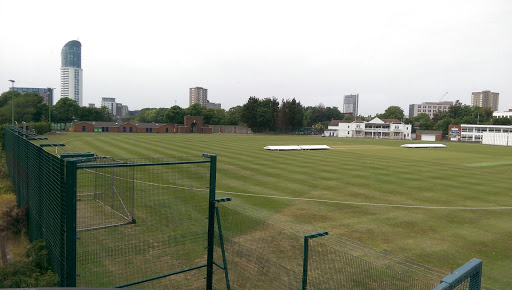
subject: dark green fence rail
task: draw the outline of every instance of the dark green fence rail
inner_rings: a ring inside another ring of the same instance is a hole
[[[441,280],[441,284],[434,289],[436,290],[443,290],[462,289],[477,290],[481,289],[482,267],[482,260],[474,258],[453,272],[442,279]]]

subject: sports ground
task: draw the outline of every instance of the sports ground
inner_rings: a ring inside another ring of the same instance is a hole
[[[483,283],[492,287],[507,288],[512,284],[512,249],[512,197],[511,193],[512,148],[462,143],[447,143],[448,149],[413,149],[399,148],[407,141],[330,138],[303,136],[250,135],[147,134],[64,133],[50,136],[52,141],[65,143],[68,151],[94,152],[100,155],[121,158],[172,156],[199,156],[204,152],[218,155],[217,197],[228,196],[242,202],[336,234],[341,235],[379,249],[449,272],[454,270],[472,258],[483,259]],[[267,151],[262,148],[269,145],[325,145],[331,146],[331,150],[308,151]]]

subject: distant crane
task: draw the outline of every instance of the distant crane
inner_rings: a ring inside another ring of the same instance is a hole
[[[445,92],[439,101],[440,103],[442,101],[444,97],[449,93],[447,92]]]

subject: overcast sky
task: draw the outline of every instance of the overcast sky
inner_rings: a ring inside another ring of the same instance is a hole
[[[400,105],[407,115],[409,104],[440,100],[446,91],[445,100],[470,104],[472,91],[489,90],[500,93],[500,112],[512,108],[512,1],[391,0],[345,1],[182,1],[48,1],[0,0],[0,81],[0,91],[6,91],[10,85],[9,79],[14,79],[18,87],[54,87],[60,97],[60,55],[62,47],[70,40],[79,40],[82,44],[82,64],[84,79],[84,104],[93,103],[100,104],[102,97],[115,97],[116,101],[128,105],[130,110],[152,107],[188,106],[188,88],[199,86],[207,88],[210,102],[220,102],[225,109],[245,103],[250,95],[262,98],[274,96],[280,100],[294,97],[304,105],[336,106],[342,110],[343,95],[360,93],[360,114],[367,115],[383,112],[390,105]]]

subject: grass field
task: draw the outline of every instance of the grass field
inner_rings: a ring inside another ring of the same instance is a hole
[[[512,206],[511,188],[512,148],[474,144],[448,143],[447,149],[405,149],[400,147],[405,141],[328,138],[307,136],[148,134],[109,134],[67,133],[50,136],[51,142],[65,142],[67,151],[85,151],[118,158],[199,155],[203,153],[218,154],[217,197],[230,196],[240,201],[287,217],[301,222],[440,269],[451,272],[472,258],[484,260],[484,283],[497,288],[509,288],[512,284],[512,209],[484,209]],[[262,149],[268,145],[303,145],[308,144],[327,144],[333,149],[326,151],[311,151],[273,152]],[[251,196],[245,194],[272,196],[272,197]]]

